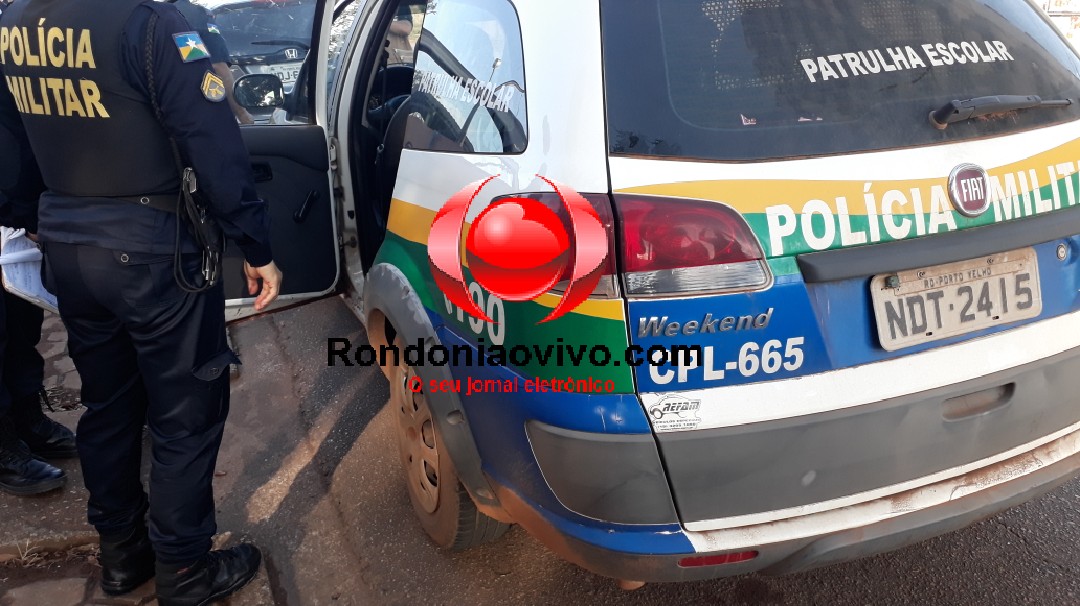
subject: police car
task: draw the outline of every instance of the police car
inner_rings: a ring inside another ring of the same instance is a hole
[[[752,572],[787,573],[889,550],[967,525],[1050,490],[1077,475],[1080,458],[1080,59],[1032,4],[1019,0],[915,0],[809,3],[720,0],[435,0],[407,3],[420,32],[410,63],[387,65],[385,50],[399,2],[358,0],[333,6],[317,2],[310,54],[288,95],[272,74],[250,75],[237,83],[237,97],[255,105],[280,105],[292,124],[244,126],[257,180],[271,208],[287,303],[344,290],[376,349],[394,344],[475,354],[473,360],[387,360],[406,486],[419,522],[438,545],[453,550],[493,540],[516,523],[563,557],[601,575],[636,581],[690,580]],[[571,242],[563,257],[541,257],[537,224],[554,234],[553,215]],[[234,318],[246,301],[236,258],[228,286]],[[520,297],[507,286],[524,274],[541,277],[542,292]],[[506,234],[481,223],[481,212],[498,207]],[[507,253],[478,255],[472,232]],[[479,363],[495,348],[519,354],[502,363]]]

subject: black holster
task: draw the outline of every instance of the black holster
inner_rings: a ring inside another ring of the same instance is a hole
[[[178,212],[178,220],[183,222],[202,253],[201,271],[206,287],[214,285],[219,277],[225,242],[224,234],[220,226],[207,210],[208,206],[203,199],[197,185],[197,180],[193,169],[188,167],[183,169],[181,196]]]

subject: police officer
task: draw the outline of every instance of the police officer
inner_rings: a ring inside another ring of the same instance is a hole
[[[47,187],[39,205],[39,235],[45,250],[44,281],[55,292],[69,337],[69,351],[83,380],[82,399],[87,409],[78,425],[78,447],[89,494],[88,517],[101,536],[102,588],[111,595],[130,591],[156,574],[158,603],[167,606],[209,603],[233,593],[256,574],[261,554],[249,544],[211,553],[211,538],[216,530],[211,482],[229,403],[227,366],[236,360],[226,342],[222,284],[196,293],[177,284],[197,282],[203,259],[175,212],[181,165],[193,167],[211,214],[243,253],[249,293],[256,294],[255,309],[264,309],[279,293],[281,275],[271,257],[267,208],[254,191],[249,159],[225,97],[223,82],[213,71],[206,46],[173,5],[146,0],[18,0],[0,16],[0,71],[9,92],[0,101],[18,109]],[[139,479],[143,420],[150,428],[152,459],[149,501]],[[170,136],[175,141],[179,163],[174,157]]]
[[[415,61],[410,35],[414,26],[411,6],[403,2],[398,8],[394,18],[391,22],[387,36],[387,50],[389,54],[387,58],[387,65],[395,65],[400,64],[413,65]]]
[[[44,361],[35,348],[42,334],[43,310],[4,291],[0,297],[0,490],[17,495],[38,494],[61,488],[67,479],[62,470],[38,458],[68,458],[77,456],[74,435],[67,429],[43,415],[42,405],[48,401],[43,389]],[[32,160],[21,162],[20,146],[26,142],[0,126],[0,148],[11,153],[0,166],[0,225],[37,232],[37,199],[44,188],[36,164]],[[16,126],[20,126],[17,116],[9,115]]]

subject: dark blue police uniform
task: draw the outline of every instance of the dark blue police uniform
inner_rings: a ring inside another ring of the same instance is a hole
[[[0,303],[0,402],[0,419],[11,411],[11,403],[37,394],[43,387],[43,360],[35,347],[40,339],[43,319],[43,310],[4,291]],[[41,190],[34,187],[40,182],[35,163],[6,162],[0,169],[0,217],[0,225],[36,233],[37,227],[36,202]],[[15,136],[0,127],[0,149],[19,150],[19,143]]]
[[[144,0],[101,0],[73,3],[63,0],[32,0],[11,5],[0,18],[0,68],[11,94],[0,95],[0,103],[17,108],[48,188],[40,201],[38,233],[45,247],[45,285],[56,294],[69,338],[69,352],[83,380],[82,400],[87,409],[80,421],[78,445],[89,495],[88,518],[113,550],[113,570],[106,566],[104,589],[119,594],[146,575],[138,563],[143,515],[149,509],[149,535],[158,563],[159,600],[163,594],[162,566],[174,576],[203,565],[216,530],[211,482],[229,404],[228,365],[237,360],[226,344],[222,285],[197,294],[180,289],[174,278],[173,246],[178,237],[183,251],[195,253],[195,245],[174,214],[137,201],[175,199],[181,181],[167,136],[174,138],[185,165],[193,167],[211,213],[254,268],[271,263],[268,212],[254,190],[250,161],[204,43],[172,5]],[[149,501],[139,479],[142,426],[145,419],[153,441]],[[180,263],[190,281],[198,273],[199,255],[189,253]],[[162,116],[159,121],[149,101],[151,89],[159,100]],[[148,46],[154,78],[146,76]],[[147,35],[152,16],[156,22],[152,36]],[[220,573],[216,559],[209,576]]]
[[[40,459],[77,457],[73,433],[43,415],[42,405],[48,401],[43,388],[44,362],[36,347],[41,337],[44,311],[0,288],[0,436],[0,490],[18,495],[38,494],[62,487],[67,479],[64,471]],[[38,197],[45,188],[36,164],[20,129],[17,134],[0,125],[0,148],[13,154],[0,163],[0,226],[22,228],[33,234],[37,229],[36,211]],[[21,126],[16,115],[8,114],[16,127]]]

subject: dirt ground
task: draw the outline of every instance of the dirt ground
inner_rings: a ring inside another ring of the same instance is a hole
[[[93,592],[89,581],[97,578],[100,570],[97,559],[98,550],[96,545],[87,545],[68,550],[56,552],[43,552],[33,549],[23,555],[14,557],[6,556],[8,560],[0,563],[0,586],[21,586],[43,581],[54,580],[60,578],[84,578],[88,580],[87,597]],[[0,606],[13,606],[14,602],[0,596]]]

